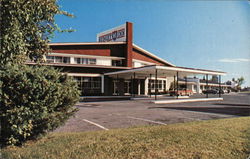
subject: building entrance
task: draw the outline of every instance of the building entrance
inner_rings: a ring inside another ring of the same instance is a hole
[[[131,81],[126,81],[125,79],[124,84],[124,94],[127,95],[131,94]]]
[[[119,95],[118,84],[120,83],[116,80],[114,80],[113,83],[113,95]]]

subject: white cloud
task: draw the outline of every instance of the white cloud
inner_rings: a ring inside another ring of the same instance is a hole
[[[250,59],[244,58],[234,58],[230,59],[228,58],[223,58],[225,59],[220,59],[217,61],[227,63],[233,63],[246,62],[250,62]]]

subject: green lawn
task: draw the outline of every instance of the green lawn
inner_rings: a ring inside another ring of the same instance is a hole
[[[168,126],[152,126],[124,129],[116,129],[107,131],[103,131],[76,133],[53,133],[42,139],[35,142],[26,143],[23,147],[9,147],[2,150],[3,158],[10,159],[84,159],[99,158],[103,159],[118,158],[124,159],[131,158],[142,158],[146,159],[155,158],[175,158],[182,159],[193,158],[197,159],[201,158],[208,159],[246,159],[250,151],[250,117],[242,117],[240,118],[226,119],[195,122],[167,125]]]

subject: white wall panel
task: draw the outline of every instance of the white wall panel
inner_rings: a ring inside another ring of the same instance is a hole
[[[110,66],[112,65],[111,60],[112,59],[97,59],[96,62],[97,65],[101,65]]]

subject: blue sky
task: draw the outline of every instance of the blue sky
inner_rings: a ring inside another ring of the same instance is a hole
[[[59,4],[62,9],[74,14],[76,18],[70,18],[63,16],[56,16],[56,23],[63,29],[67,29],[71,28],[76,29],[76,32],[70,33],[56,33],[52,42],[92,42],[96,41],[96,34],[103,31],[125,23],[127,21],[132,22],[134,26],[134,43],[168,61],[178,66],[218,70],[229,73],[221,79],[224,81],[233,77],[237,78],[241,76],[245,77],[246,81],[245,85],[250,86],[250,3],[246,1],[193,1],[155,0],[133,0],[106,0],[59,0]]]

